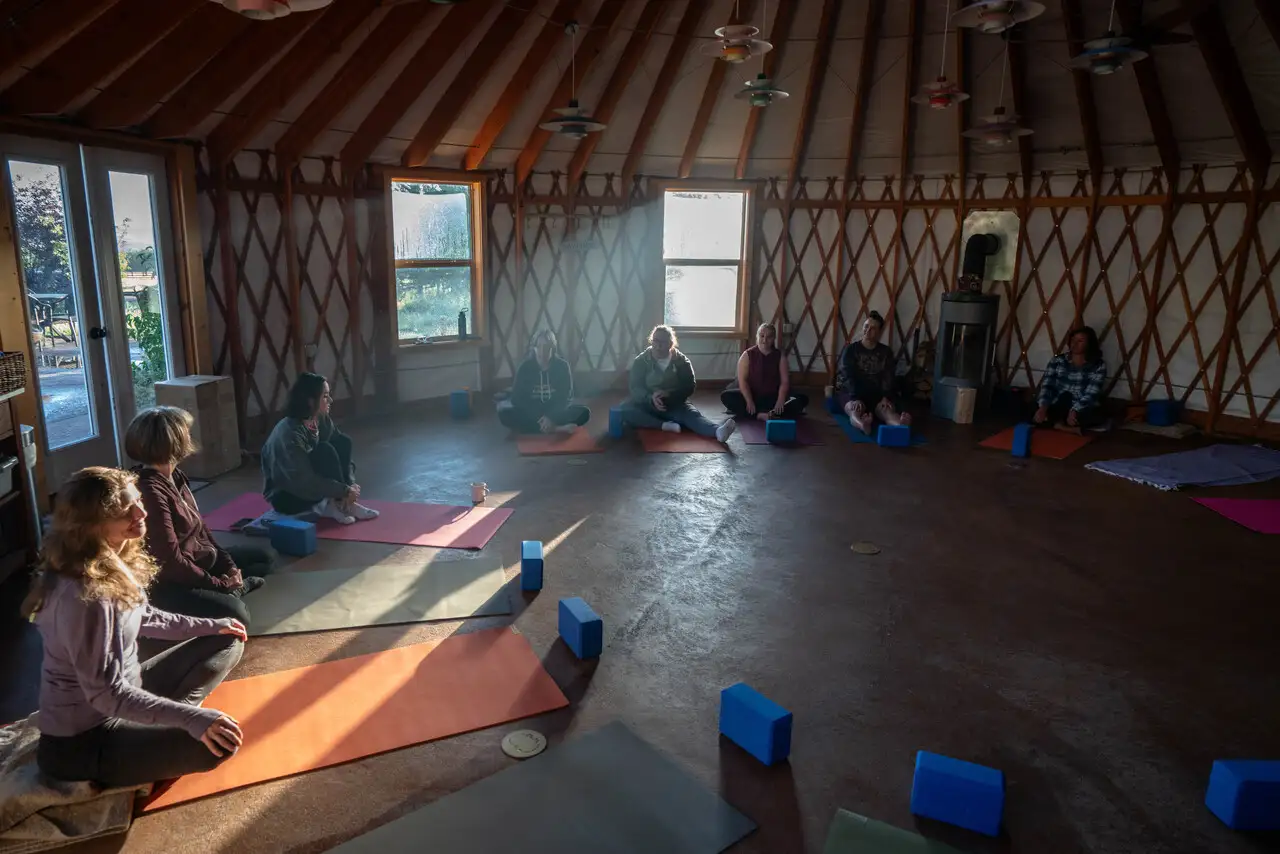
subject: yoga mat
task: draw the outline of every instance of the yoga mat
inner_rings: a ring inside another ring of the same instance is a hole
[[[1135,459],[1103,461],[1087,464],[1085,468],[1151,486],[1164,491],[1171,491],[1183,486],[1228,486],[1262,482],[1280,477],[1280,451],[1273,451],[1260,446],[1218,444],[1196,450]]]
[[[657,429],[637,429],[636,432],[645,451],[649,453],[729,453],[726,445],[717,441],[712,437],[704,437],[685,429],[680,433],[673,433]]]
[[[872,435],[867,435],[853,426],[847,415],[842,412],[831,414],[835,422],[850,441],[860,444],[877,444],[874,429]],[[911,446],[919,446],[927,444],[925,438],[916,433],[913,427],[911,438]]]
[[[1078,435],[1049,428],[1039,428],[1032,431],[1030,452],[1032,456],[1058,460],[1062,460],[1091,442],[1094,437],[1088,434]],[[1012,451],[1014,432],[1015,428],[1011,427],[979,443],[981,447],[1005,451]]]
[[[745,443],[749,445],[760,445],[769,444],[766,439],[766,424],[753,418],[738,419],[738,433],[742,436]],[[824,441],[814,424],[806,418],[796,419],[797,431],[797,437],[796,442],[786,444],[803,445],[823,445]]]
[[[245,599],[252,613],[252,636],[286,634],[368,626],[419,622],[511,613],[509,597],[502,595],[505,578],[500,561],[494,554],[472,559],[441,560],[418,565],[381,565],[356,569],[347,568],[276,573],[270,576],[265,585]]]
[[[508,628],[500,628],[223,683],[202,704],[233,716],[241,725],[245,740],[238,753],[210,772],[182,777],[144,808],[147,812],[208,795],[308,771],[561,708],[569,704],[523,636]]]
[[[1258,533],[1275,535],[1280,534],[1280,500],[1272,499],[1195,498],[1196,502],[1245,527]]]
[[[333,520],[322,519],[317,522],[317,536],[322,539],[343,540],[466,549],[481,549],[514,511],[507,509],[420,503],[402,503],[370,500],[360,502],[381,513],[379,518],[350,525],[342,525]],[[268,502],[259,494],[246,493],[203,515],[211,530],[230,531],[233,523],[244,518],[255,518],[269,510]]]
[[[630,854],[718,854],[751,832],[754,824],[617,721],[500,772],[333,849],[334,854],[385,854],[400,851],[429,851],[433,854],[562,854],[566,852]]]
[[[584,428],[579,427],[571,434],[531,435],[521,435],[517,437],[517,445],[521,455],[542,455],[581,454],[602,452],[604,448],[598,444],[594,436]]]
[[[822,854],[961,854],[955,848],[908,831],[844,810],[838,810],[829,830]]]

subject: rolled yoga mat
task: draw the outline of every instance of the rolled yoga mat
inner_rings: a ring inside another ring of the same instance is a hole
[[[381,513],[379,518],[346,526],[328,518],[317,521],[317,536],[321,539],[343,540],[478,550],[482,548],[513,512],[509,509],[422,503],[405,503],[370,500],[360,502]],[[203,514],[210,529],[220,531],[231,531],[234,524],[240,520],[257,518],[271,508],[261,495],[249,493],[237,497],[221,507]]]
[[[756,825],[623,725],[615,722],[520,763],[333,849],[334,854],[386,854],[390,852],[423,850],[438,854],[563,854],[567,852],[606,852],[618,854],[718,854],[754,830]]]
[[[568,706],[568,701],[546,671],[524,637],[509,628],[499,628],[222,683],[207,697],[203,707],[222,711],[239,721],[245,742],[236,754],[212,771],[182,777],[145,806],[147,812],[205,796],[321,768],[428,741],[488,727]]]
[[[422,622],[511,613],[510,601],[504,590],[505,578],[500,561],[494,554],[470,558],[432,561],[424,563],[273,573],[265,585],[245,599],[252,615],[251,635],[256,636],[287,634],[368,626]]]

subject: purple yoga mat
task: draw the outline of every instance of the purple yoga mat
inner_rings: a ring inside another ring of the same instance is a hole
[[[738,421],[738,432],[742,437],[745,443],[749,445],[758,445],[767,444],[765,423],[754,419],[744,418]],[[796,420],[797,428],[797,434],[796,445],[823,445],[824,441],[821,435],[808,419],[801,418]]]
[[[1195,498],[1196,502],[1253,531],[1264,534],[1280,535],[1280,499]]]

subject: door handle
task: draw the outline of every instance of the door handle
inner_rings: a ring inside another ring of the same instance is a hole
[[[99,326],[89,328],[89,337],[94,340],[104,339],[108,337],[108,332],[107,328]]]

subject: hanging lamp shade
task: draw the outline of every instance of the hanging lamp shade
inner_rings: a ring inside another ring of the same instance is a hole
[[[1108,33],[1105,37],[1086,42],[1082,53],[1071,60],[1072,68],[1085,71],[1098,75],[1109,75],[1122,69],[1127,64],[1147,58],[1148,54],[1134,46],[1132,40],[1123,36],[1118,36],[1114,33]]]
[[[934,82],[924,85],[920,94],[912,98],[913,103],[926,104],[934,109],[945,109],[970,98],[969,94],[960,91],[958,85],[949,80],[944,76],[940,76]]]
[[[333,0],[214,0],[230,10],[253,20],[270,20],[282,17],[294,12],[305,12],[321,10],[332,4]]]
[[[963,136],[977,140],[982,144],[992,148],[1002,148],[1008,146],[1016,138],[1032,135],[1034,130],[1019,126],[1017,115],[1007,115],[1004,107],[998,107],[993,115],[980,118],[977,126],[963,132]]]
[[[1001,33],[1019,24],[1039,16],[1046,10],[1042,3],[1031,0],[976,0],[954,14],[951,20],[955,26],[973,28],[985,33],[992,34]]]
[[[763,55],[773,49],[772,43],[755,38],[761,31],[752,25],[728,25],[715,30],[716,40],[710,41],[702,45],[698,50],[702,55],[713,57],[731,63],[741,63],[753,57]]]
[[[752,107],[766,107],[776,100],[780,100],[789,97],[789,93],[775,86],[773,81],[762,72],[757,77],[745,84],[743,88],[733,95],[736,99],[748,101]]]
[[[594,118],[581,109],[577,100],[573,98],[567,107],[553,110],[558,116],[540,124],[539,128],[564,136],[577,139],[582,139],[590,133],[603,131],[608,126]]]

